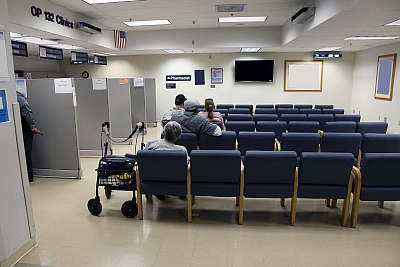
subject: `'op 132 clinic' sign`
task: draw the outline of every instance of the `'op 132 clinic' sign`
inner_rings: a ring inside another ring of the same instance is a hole
[[[31,12],[32,16],[39,18],[43,15],[45,20],[51,22],[56,23],[59,25],[60,25],[73,29],[74,27],[74,23],[69,21],[68,20],[68,19],[63,17],[63,16],[55,14],[51,12],[47,11],[43,11],[42,9],[35,6],[31,6]]]

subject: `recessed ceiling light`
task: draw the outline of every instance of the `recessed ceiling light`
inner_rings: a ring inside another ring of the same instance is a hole
[[[326,48],[321,48],[314,51],[332,51],[337,50],[343,48],[341,47],[324,47]]]
[[[82,0],[85,2],[89,4],[98,4],[109,3],[126,2],[131,2],[136,0]],[[137,0],[135,1],[139,1],[141,0]]]
[[[164,50],[165,52],[173,54],[184,53],[186,53],[182,50],[176,49],[178,50]]]
[[[134,21],[122,22],[125,24],[132,27],[135,26],[146,26],[163,25],[168,25],[172,23],[168,20],[149,20],[147,21]]]
[[[394,21],[390,23],[383,25],[386,26],[400,26],[400,19],[395,21]]]
[[[100,53],[94,52],[96,53],[92,53],[92,55],[105,56],[115,56],[116,54],[109,53],[105,52]]]
[[[399,38],[400,36],[352,36],[344,39],[342,40],[391,40]]]
[[[267,16],[262,16],[264,17],[219,17],[219,21],[220,23],[229,22],[264,22],[267,18]]]
[[[10,31],[10,36],[11,38],[15,38],[22,37],[22,34],[11,32]]]
[[[73,50],[85,49],[85,48],[77,46],[66,44],[59,43],[55,44],[49,44],[48,46],[50,47],[69,50],[75,49]]]
[[[257,52],[262,48],[241,48],[241,51],[239,52]]]

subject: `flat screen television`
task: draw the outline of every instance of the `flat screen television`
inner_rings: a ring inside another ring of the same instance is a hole
[[[274,60],[235,60],[235,82],[273,82]]]

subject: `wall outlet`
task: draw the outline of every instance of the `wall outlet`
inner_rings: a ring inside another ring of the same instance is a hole
[[[378,115],[378,120],[380,120],[380,115]]]
[[[211,83],[210,88],[215,88],[215,86],[216,85],[212,84]]]
[[[355,110],[353,110],[353,113],[355,113]]]
[[[400,127],[400,121],[399,119],[398,124]]]
[[[383,118],[384,122],[387,122],[387,117],[385,117]]]

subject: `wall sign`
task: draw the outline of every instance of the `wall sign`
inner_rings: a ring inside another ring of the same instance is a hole
[[[191,75],[167,75],[166,77],[166,81],[191,81]]]
[[[43,15],[45,20],[51,22],[56,23],[59,25],[60,25],[73,29],[74,27],[74,23],[69,21],[68,20],[68,19],[63,17],[63,16],[55,14],[51,12],[47,11],[43,11],[42,9],[35,6],[31,6],[31,12],[32,16],[39,18]]]
[[[41,46],[39,46],[39,57],[41,58],[57,60],[63,60],[63,53],[62,49],[58,49]]]
[[[16,56],[23,56],[28,57],[27,44],[22,42],[12,41],[11,40],[12,50],[12,54]]]

